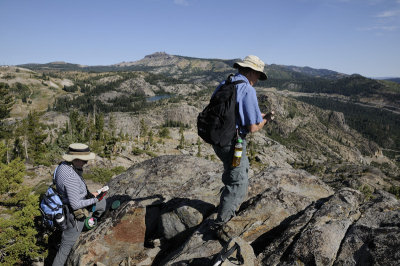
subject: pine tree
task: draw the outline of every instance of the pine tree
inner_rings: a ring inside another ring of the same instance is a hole
[[[35,217],[40,215],[38,208],[38,196],[31,193],[31,189],[26,187],[20,186],[25,175],[25,164],[18,158],[13,160],[9,164],[5,164],[4,161],[0,162],[0,205],[7,206],[8,210],[5,215],[0,218],[0,264],[7,265],[12,265],[30,262],[39,255],[40,248],[37,244],[37,237],[38,233],[35,227]],[[4,144],[0,142],[0,157],[4,157],[5,149]]]
[[[18,158],[14,160],[12,160],[8,165],[4,159],[0,163],[0,194],[2,195],[6,193],[15,191],[19,186],[22,183],[25,172],[25,167],[22,161]],[[6,149],[5,145],[0,141],[0,158],[5,158]]]
[[[116,127],[115,118],[113,114],[110,114],[109,119],[109,123],[108,128],[111,133],[111,136],[114,137],[116,136]]]
[[[196,155],[197,157],[201,157],[201,141],[199,137],[197,140],[197,143],[198,151]]]
[[[180,135],[180,141],[178,147],[178,149],[183,149],[185,146],[185,140],[183,127],[181,126],[179,131]]]
[[[90,115],[89,115],[87,119],[87,127],[85,133],[85,142],[86,142],[90,145],[95,137],[96,131],[94,120]]]
[[[11,131],[4,123],[4,119],[9,117],[11,110],[12,107],[14,103],[14,99],[10,93],[10,89],[9,85],[4,83],[0,83],[0,138],[5,138],[7,139],[11,137]]]
[[[153,133],[154,132],[150,129],[148,133],[148,143],[149,147],[154,145]]]
[[[20,140],[20,144],[22,147],[21,154],[22,152],[22,158],[28,159],[29,158],[28,149],[28,129],[27,131],[28,125],[28,120],[26,119],[24,119],[18,123],[14,131],[14,137],[15,139],[19,138]],[[14,145],[14,149],[18,149],[15,146],[15,142]],[[18,141],[17,144],[19,145]],[[16,154],[13,155],[16,156]]]
[[[60,130],[62,131],[57,135],[57,138],[55,142],[58,147],[62,150],[64,151],[67,150],[68,146],[72,143],[74,142],[72,135],[70,133],[70,127],[68,122],[66,122],[64,128]]]
[[[168,128],[166,127],[162,127],[164,128],[161,128],[158,134],[160,138],[170,138],[170,132]]]
[[[95,123],[95,132],[96,140],[103,140],[104,130],[104,115],[103,113],[99,113],[96,118]]]
[[[140,137],[144,137],[146,136],[148,131],[148,127],[144,121],[143,117],[140,121]]]
[[[39,114],[36,112],[29,112],[27,119],[27,134],[29,147],[28,148],[28,152],[33,160],[34,165],[44,164],[42,165],[48,165],[48,163],[45,158],[46,158],[46,146],[43,141],[47,138],[47,134],[43,133],[42,125],[39,121]]]
[[[14,100],[10,93],[10,89],[9,85],[4,83],[0,83],[0,121],[3,121],[4,118],[8,118],[12,107],[14,103]]]
[[[17,158],[24,159],[24,151],[23,142],[21,138],[20,137],[16,137],[14,141],[13,149],[12,153],[13,155],[13,159]]]
[[[72,111],[71,111],[69,115],[70,125],[71,134],[72,134],[74,140],[78,142],[85,142],[85,131],[87,126],[87,122],[84,116],[80,115],[78,111],[74,110]]]
[[[2,257],[0,255],[0,263],[7,265],[12,265],[30,262],[39,255],[40,248],[37,244],[37,237],[38,233],[35,227],[35,217],[41,215],[37,205],[38,200],[38,196],[31,193],[29,188],[24,187],[19,190],[17,194],[8,201],[7,204],[17,203],[10,208],[12,213],[10,218],[0,218],[0,253]]]

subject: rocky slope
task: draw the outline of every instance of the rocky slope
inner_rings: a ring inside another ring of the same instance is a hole
[[[400,206],[398,200],[386,192],[377,190],[372,200],[366,201],[364,195],[357,190],[345,188],[336,191],[316,177],[302,170],[297,170],[290,167],[269,167],[257,174],[251,175],[248,197],[228,225],[240,246],[245,265],[294,265],[299,263],[307,265],[364,265],[399,264],[397,250],[399,226],[396,221],[400,214]],[[118,198],[123,204],[116,210],[111,210],[103,217],[99,226],[93,230],[82,234],[69,259],[69,265],[172,265],[209,265],[227,243],[216,237],[208,227],[209,221],[214,217],[219,198],[221,168],[221,164],[190,156],[161,156],[131,167],[123,174],[110,181],[109,204]]]

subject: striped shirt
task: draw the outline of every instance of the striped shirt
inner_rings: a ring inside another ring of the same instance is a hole
[[[60,195],[61,199],[64,204],[70,204],[73,210],[75,210],[86,207],[98,202],[97,198],[86,199],[87,192],[87,188],[83,178],[78,175],[70,164],[63,162],[58,166],[56,173],[56,189]]]

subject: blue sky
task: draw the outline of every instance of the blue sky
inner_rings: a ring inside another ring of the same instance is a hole
[[[116,0],[112,1],[94,0],[0,0],[0,65],[11,65],[35,62],[44,63],[55,61],[62,61],[87,65],[107,65],[127,61],[136,61],[151,53],[162,51],[170,54],[204,58],[219,58],[223,59],[242,58],[249,54],[257,55],[268,64],[280,64],[324,68],[348,74],[358,73],[370,77],[400,76],[400,0]]]

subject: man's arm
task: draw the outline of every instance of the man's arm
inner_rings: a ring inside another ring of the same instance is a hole
[[[249,132],[252,133],[253,133],[262,129],[267,122],[264,118],[263,121],[261,123],[249,125],[248,128]]]
[[[260,114],[264,117],[263,118],[262,122],[261,122],[257,124],[253,124],[248,126],[248,129],[250,133],[252,133],[261,130],[267,122],[273,120],[274,118],[274,111],[269,112],[271,113],[265,114]]]

